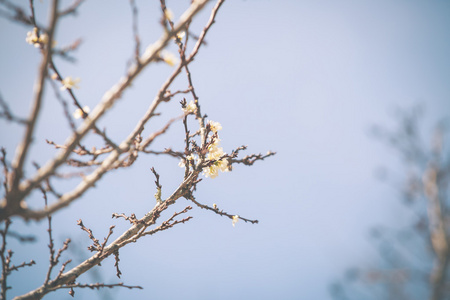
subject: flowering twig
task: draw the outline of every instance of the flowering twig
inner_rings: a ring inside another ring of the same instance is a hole
[[[48,69],[47,70],[48,64],[51,59],[51,47],[47,47],[43,50],[44,54],[39,69],[38,78],[34,98],[30,115],[28,119],[24,137],[18,147],[17,146],[15,157],[12,163],[12,170],[10,191],[6,199],[6,204],[5,211],[6,215],[10,214],[21,209],[22,193],[19,187],[19,183],[23,176],[23,167],[34,133],[37,117],[40,111],[42,99],[44,91],[44,84]],[[51,16],[48,34],[49,46],[52,42],[57,20],[57,14],[58,0],[53,0],[50,17]]]
[[[52,59],[50,62],[50,66],[51,68],[54,72],[56,76],[56,79],[60,80],[64,85],[63,89],[64,88],[68,93],[72,99],[74,104],[81,113],[81,117],[85,120],[88,116],[87,111],[86,112],[87,107],[82,107],[82,106],[75,95],[72,87],[71,86],[73,85],[71,81],[72,81],[70,77],[68,77],[64,80],[61,78],[63,78],[60,73],[57,69]],[[99,129],[95,123],[93,123],[92,128],[96,134],[102,137],[106,144],[107,145],[115,149],[119,148],[118,147],[106,134],[105,132]],[[65,82],[68,78],[69,83],[65,83]],[[77,146],[78,144],[79,146],[79,140],[78,142]]]
[[[77,131],[70,137],[66,143],[66,147],[55,157],[38,170],[37,174],[30,179],[22,183],[15,194],[10,196],[9,199],[19,202],[27,195],[43,180],[52,175],[59,166],[66,161],[69,155],[80,141],[94,125],[97,120],[119,99],[123,91],[129,87],[136,77],[150,62],[155,61],[158,57],[158,53],[163,49],[173,36],[183,29],[192,18],[207,2],[207,0],[195,1],[180,18],[179,22],[175,26],[173,32],[165,33],[157,42],[147,48],[147,49],[141,57],[139,65],[135,64],[129,68],[127,75],[123,78],[105,94],[100,104],[89,114],[89,118],[85,119],[83,123]],[[41,219],[47,215],[68,205],[75,199],[79,197],[100,178],[115,162],[121,153],[128,151],[132,142],[142,131],[146,122],[154,115],[157,107],[164,97],[165,92],[181,70],[181,66],[179,66],[162,86],[156,97],[143,117],[138,123],[136,127],[130,134],[127,139],[122,142],[117,149],[114,149],[109,156],[96,171],[85,177],[83,181],[71,192],[65,194],[56,202],[51,205],[46,209],[38,210],[31,210],[14,206],[8,207],[0,212],[0,219],[10,215],[19,215],[25,218]]]
[[[59,153],[38,170],[31,178],[26,180],[23,175],[14,177],[5,195],[6,204],[0,211],[0,220],[14,215],[37,220],[47,217],[48,223],[50,258],[50,265],[43,285],[15,299],[39,299],[52,291],[63,288],[68,288],[73,296],[75,287],[115,287],[123,284],[106,284],[83,285],[76,282],[80,275],[99,265],[107,257],[114,256],[116,273],[119,279],[122,273],[119,267],[119,250],[129,244],[137,242],[140,238],[160,232],[191,220],[192,216],[180,217],[192,209],[191,205],[186,207],[158,225],[162,214],[181,197],[188,199],[201,208],[213,211],[217,214],[231,218],[234,224],[240,219],[246,222],[259,223],[256,221],[229,214],[217,208],[201,204],[194,198],[193,193],[201,180],[199,176],[201,172],[207,177],[215,178],[218,169],[224,172],[230,170],[232,162],[250,165],[271,155],[251,155],[241,160],[237,159],[237,154],[243,147],[238,148],[228,156],[218,144],[220,140],[217,131],[223,127],[217,122],[207,121],[206,116],[202,114],[197,92],[194,87],[191,71],[188,65],[193,61],[204,41],[206,34],[213,24],[218,10],[224,1],[219,0],[212,10],[211,15],[190,53],[186,53],[189,34],[189,26],[193,18],[206,4],[208,0],[195,0],[177,22],[170,18],[164,0],[161,0],[165,33],[153,44],[148,46],[144,53],[140,54],[140,41],[137,24],[138,9],[134,0],[130,0],[133,17],[133,32],[135,39],[135,59],[125,75],[109,90],[105,93],[100,103],[90,112],[77,98],[73,89],[76,83],[70,76],[63,78],[50,54],[51,45],[39,41],[39,32],[48,33],[37,26],[33,11],[31,18],[38,41],[33,43],[41,51],[49,55],[46,66],[53,71],[52,79],[61,82],[82,120],[81,124],[77,129],[69,111],[67,103],[57,91],[56,84],[52,81],[56,96],[62,105],[72,131],[67,141],[60,145],[47,140],[47,143],[59,149]],[[77,224],[87,233],[92,243],[88,248],[92,253],[89,258],[69,270],[66,269],[71,260],[65,261],[56,277],[51,276],[52,269],[58,264],[62,254],[68,247],[70,240],[66,240],[62,248],[56,254],[52,237],[52,214],[69,205],[97,183],[109,171],[130,166],[136,161],[140,153],[163,154],[176,157],[186,164],[185,173],[181,182],[168,198],[163,198],[160,177],[154,168],[151,169],[156,179],[156,206],[139,219],[136,215],[112,214],[113,218],[122,218],[130,223],[130,227],[111,242],[114,226],[109,227],[109,232],[102,243],[94,236],[92,230],[86,227],[80,219]],[[164,61],[175,68],[160,88],[144,114],[129,135],[118,144],[97,127],[100,119],[116,102],[131,85],[135,79],[151,62]],[[152,133],[143,141],[142,135],[149,120],[160,114],[156,112],[161,103],[169,101],[179,94],[190,94],[185,97],[194,97],[189,103],[184,99],[182,103],[183,115],[168,121],[165,126]],[[185,142],[184,151],[175,151],[169,148],[159,152],[149,148],[153,141],[167,131],[172,124],[179,119],[183,119]],[[88,167],[89,174],[79,173],[81,177],[79,184],[72,190],[61,194],[57,193],[51,184],[51,179],[61,177],[58,170],[64,163],[74,167]],[[45,205],[42,209],[29,209],[24,206],[10,206],[9,202],[21,203],[34,189],[40,189],[44,195]],[[91,130],[104,140],[104,148],[88,150],[83,140]],[[180,61],[173,60],[161,52],[173,38],[179,47]],[[189,86],[172,93],[169,89],[184,69]],[[186,118],[194,116],[198,120],[198,129],[192,135]],[[75,0],[74,4],[68,9],[59,13],[59,16],[75,13],[76,9],[83,1]],[[57,200],[47,206],[47,194],[55,196]],[[5,174],[9,176],[10,172],[4,163]],[[185,31],[186,40],[181,36],[181,31]],[[22,168],[18,168],[13,164],[13,172]],[[30,0],[31,9],[34,11],[33,1]],[[40,75],[44,78],[49,78],[46,73]],[[68,158],[77,154],[78,158]]]

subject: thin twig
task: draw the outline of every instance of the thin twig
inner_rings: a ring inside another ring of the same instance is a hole
[[[139,35],[138,24],[138,9],[135,0],[129,0],[132,12],[132,28],[135,44],[134,56],[135,56],[136,63],[139,63],[140,55],[140,46],[141,44]]]
[[[191,201],[199,207],[203,209],[206,209],[214,212],[215,213],[220,215],[221,216],[226,216],[231,219],[232,219],[237,215],[235,214],[231,214],[227,213],[222,210],[220,210],[216,207],[210,207],[210,206],[199,203],[193,196],[194,195],[189,195],[186,197],[185,198]],[[253,220],[238,216],[238,218],[246,222],[251,222],[249,223],[256,224],[260,222],[257,220]]]
[[[2,299],[6,299],[6,294],[8,289],[7,282],[7,277],[9,273],[9,265],[10,259],[9,261],[8,255],[5,255],[6,247],[7,241],[6,243],[6,238],[9,226],[11,223],[10,219],[6,219],[4,222],[5,226],[3,230],[0,231],[0,234],[2,238],[2,245],[0,249],[0,257],[2,264],[2,275],[0,280],[1,284],[1,289],[0,294]]]
[[[130,289],[134,289],[135,288],[140,289],[144,289],[140,286],[133,286],[122,284],[124,283],[110,284],[99,283],[93,284],[83,284],[79,283],[75,284],[70,284],[59,287],[64,289],[67,288],[83,288],[96,289],[105,288],[122,287]]]

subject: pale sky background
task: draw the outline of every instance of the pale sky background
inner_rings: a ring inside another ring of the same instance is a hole
[[[450,1],[271,1],[226,1],[207,37],[208,42],[191,65],[194,84],[204,113],[224,126],[220,135],[225,152],[244,144],[249,146],[247,153],[277,151],[277,155],[252,167],[236,166],[234,171],[202,182],[196,195],[199,201],[211,205],[216,202],[225,211],[260,220],[257,226],[240,222],[233,228],[230,220],[196,208],[191,211],[192,221],[143,240],[120,250],[122,278],[116,278],[113,257],[107,260],[92,274],[80,277],[77,282],[90,283],[99,281],[143,286],[144,290],[113,289],[102,294],[96,291],[76,289],[76,299],[132,298],[165,300],[174,299],[331,299],[328,287],[350,267],[367,265],[377,260],[377,253],[368,239],[369,228],[378,225],[395,226],[404,222],[396,191],[375,178],[374,173],[381,165],[395,170],[401,180],[402,171],[393,151],[367,134],[375,123],[391,128],[396,124],[392,113],[397,107],[408,109],[417,104],[425,106],[425,130],[450,112]],[[110,225],[116,225],[115,237],[129,226],[124,221],[110,219],[113,212],[143,216],[154,204],[154,178],[149,170],[153,165],[161,175],[163,197],[167,197],[182,179],[183,173],[175,159],[141,155],[133,167],[108,174],[79,201],[53,217],[55,243],[59,247],[68,236],[74,240],[63,260],[70,256],[77,262],[88,257],[89,238],[75,224],[79,218],[102,241]],[[83,79],[76,93],[83,105],[95,106],[105,91],[123,75],[133,50],[129,1],[88,1],[80,7],[78,15],[61,21],[55,38],[60,46],[82,37],[83,43],[75,55],[78,60],[74,65],[57,59],[61,73]],[[0,93],[16,114],[26,117],[40,56],[36,49],[25,43],[26,27],[0,19]],[[108,116],[99,123],[118,141],[124,138],[142,114],[171,70],[166,64],[157,64],[146,70]],[[15,218],[12,229],[36,235],[40,242],[20,247],[11,239],[15,264],[34,259],[38,265],[11,274],[9,297],[26,292],[41,285],[48,266],[46,222],[26,224]],[[44,140],[63,142],[68,131],[61,115],[62,109],[48,88],[27,175],[32,175],[31,160],[42,164],[56,153]],[[137,1],[143,47],[160,36],[158,1]],[[10,160],[23,129],[1,120],[0,144],[6,147]],[[183,125],[177,122],[155,146],[155,150],[171,147],[182,149]],[[155,129],[181,112],[177,98],[161,107],[162,116],[146,130]],[[187,1],[167,1],[177,18],[187,6]],[[44,24],[48,0],[36,1],[38,19]],[[212,2],[193,24],[197,31],[207,22]],[[66,289],[48,295],[46,299],[70,299]],[[167,213],[166,217],[190,204],[180,199],[179,203]],[[41,196],[35,192],[30,199],[30,205],[42,205]],[[60,183],[60,192],[74,185]],[[27,8],[27,1],[15,1]]]

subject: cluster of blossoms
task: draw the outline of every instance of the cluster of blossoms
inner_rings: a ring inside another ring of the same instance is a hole
[[[44,45],[48,43],[48,35],[45,33],[39,35],[39,38],[38,35],[38,28],[34,27],[33,31],[31,31],[27,32],[26,42],[30,44],[36,46],[34,47],[39,48],[41,44],[45,44]]]
[[[208,123],[211,129],[211,132],[217,137],[213,141],[208,148],[208,153],[206,157],[207,161],[215,161],[209,166],[203,168],[203,173],[205,177],[209,177],[214,178],[218,176],[218,171],[225,172],[229,172],[228,160],[223,157],[227,154],[224,152],[222,147],[219,147],[220,141],[218,137],[217,132],[223,128],[220,123],[209,120]]]
[[[217,132],[223,128],[220,123],[212,121],[208,121],[208,124],[214,137],[213,141],[208,147],[208,152],[206,156],[206,160],[211,164],[203,168],[203,173],[205,177],[214,178],[218,176],[220,170],[222,172],[227,172],[230,170],[227,158],[224,157],[226,154],[220,146],[220,140],[218,137]],[[186,163],[194,164],[197,159],[197,156],[193,154],[186,156],[186,159],[182,159],[179,164],[180,167],[185,167]],[[195,111],[196,107],[193,101],[192,101],[182,110],[186,113],[192,113]],[[209,138],[213,138],[212,136]]]
[[[213,133],[217,133],[217,131],[222,130],[222,127],[220,123],[219,122],[215,122],[210,120],[209,122],[208,120],[208,124],[210,125],[211,130]]]

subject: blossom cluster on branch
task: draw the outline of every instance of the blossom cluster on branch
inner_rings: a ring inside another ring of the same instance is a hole
[[[107,284],[103,283],[85,284],[76,281],[79,276],[97,266],[110,255],[116,259],[114,265],[118,278],[122,273],[119,267],[119,253],[121,248],[140,239],[189,221],[192,216],[180,217],[192,210],[190,205],[161,222],[161,213],[182,198],[200,208],[205,209],[230,219],[233,226],[240,220],[254,224],[258,222],[218,208],[217,203],[211,207],[201,203],[193,196],[201,180],[200,175],[215,179],[220,172],[230,172],[234,164],[252,165],[255,161],[262,160],[275,154],[270,151],[266,154],[251,154],[239,159],[239,153],[248,147],[241,145],[227,154],[220,143],[219,132],[222,128],[221,123],[210,120],[203,114],[189,67],[199,52],[224,0],[217,0],[203,29],[197,34],[190,29],[191,22],[206,5],[209,0],[193,0],[183,14],[177,20],[164,1],[160,0],[162,33],[159,39],[150,44],[142,52],[138,24],[139,11],[135,1],[130,0],[132,15],[132,30],[135,42],[132,62],[125,74],[109,89],[92,109],[76,93],[81,79],[62,72],[59,64],[53,59],[58,56],[69,62],[73,61],[73,51],[79,47],[81,40],[76,40],[69,46],[58,48],[55,39],[55,31],[61,19],[76,14],[84,0],[77,0],[63,9],[58,0],[52,0],[50,4],[49,22],[46,26],[39,24],[34,1],[29,0],[29,6],[26,10],[12,1],[1,0],[0,5],[5,11],[2,16],[30,27],[25,40],[42,54],[29,115],[25,121],[10,111],[6,101],[0,96],[0,116],[11,122],[17,122],[25,127],[25,132],[11,161],[6,150],[2,148],[0,157],[3,170],[3,193],[0,205],[0,220],[3,225],[0,234],[3,239],[0,255],[2,264],[1,287],[1,298],[6,299],[7,291],[11,288],[7,282],[8,275],[13,271],[34,265],[34,261],[14,266],[11,262],[13,252],[7,249],[7,237],[12,235],[10,229],[15,218],[38,221],[47,219],[50,257],[50,264],[41,286],[14,299],[40,299],[50,292],[60,289],[68,289],[71,296],[75,295],[74,289],[113,287],[142,288],[119,283]],[[57,251],[52,236],[52,216],[81,197],[99,182],[103,176],[113,170],[129,167],[136,163],[141,155],[165,155],[174,157],[185,172],[177,188],[169,192],[163,191],[159,175],[155,169],[150,169],[156,179],[155,206],[149,211],[128,215],[113,212],[114,207],[108,208],[116,219],[121,218],[130,223],[130,227],[116,237],[113,224],[102,243],[80,218],[78,225],[87,234],[92,242],[87,248],[92,254],[87,260],[69,269],[72,259],[62,259],[70,245],[70,238]],[[98,127],[98,121],[120,101],[142,71],[162,61],[172,68],[172,72],[156,93],[155,97],[127,137],[121,141]],[[30,146],[36,138],[36,126],[43,107],[45,91],[48,86],[52,88],[56,98],[61,105],[71,133],[63,143],[46,141],[59,152],[42,166],[34,162],[35,173],[25,177],[25,170],[29,169],[27,157],[33,154]],[[144,130],[150,119],[162,114],[156,112],[161,103],[172,101],[181,98],[182,115],[173,117],[162,127],[146,135]],[[185,131],[184,140],[185,148],[178,151],[168,148],[160,150],[154,148],[153,142],[166,133],[169,127],[181,120]],[[77,177],[78,183],[75,188],[61,192],[57,180]],[[38,191],[45,200],[41,208],[29,207],[28,202],[33,191]],[[184,70],[188,87],[171,91],[174,81]],[[86,137],[94,136],[100,139],[100,145],[87,147]],[[171,42],[178,48],[178,57],[166,49]],[[188,117],[197,120],[198,127],[188,126]],[[60,272],[52,276],[53,269],[60,264]],[[79,127],[73,119],[81,119]]]

